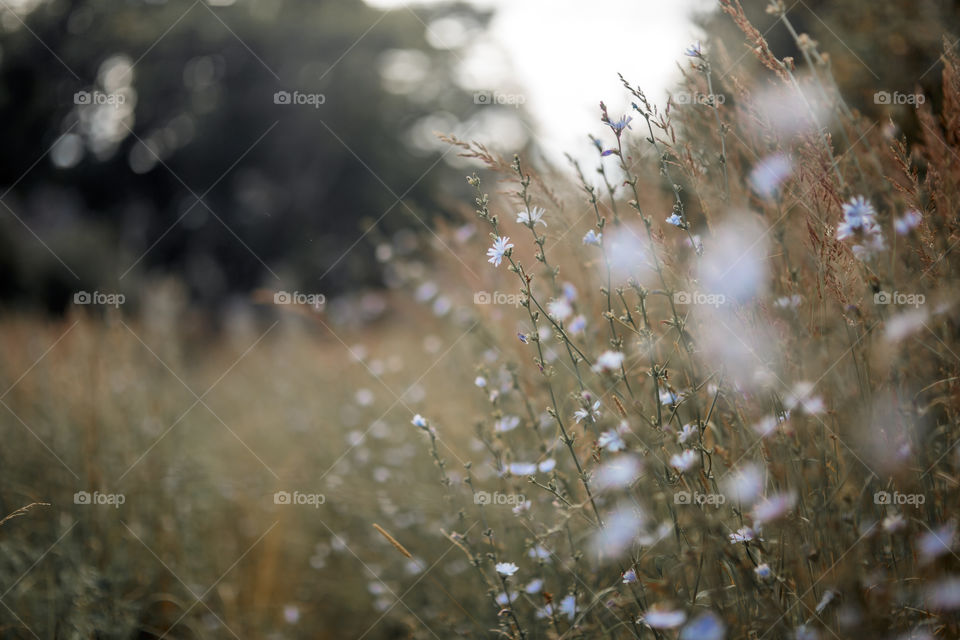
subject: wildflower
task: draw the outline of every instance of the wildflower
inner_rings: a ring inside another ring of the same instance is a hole
[[[533,228],[538,223],[548,226],[542,218],[545,213],[545,209],[538,207],[533,207],[532,209],[521,211],[517,214],[516,222]]]
[[[760,494],[763,488],[764,480],[760,468],[750,463],[729,476],[724,482],[723,486],[726,493],[735,498],[739,502],[746,504],[752,504]]]
[[[931,560],[951,551],[954,545],[954,539],[956,535],[957,527],[956,522],[949,522],[935,530],[931,530],[920,537],[918,541],[918,547],[925,560]]]
[[[476,387],[482,388],[486,387],[487,383],[486,379],[482,376],[478,376],[477,378],[476,376],[474,383]]]
[[[569,282],[565,282],[562,286],[563,295],[566,300],[572,302],[576,300],[577,295],[577,291],[575,286]]]
[[[508,465],[509,472],[513,475],[522,476],[526,476],[535,474],[537,470],[537,464],[525,462],[515,462]]]
[[[494,426],[495,432],[503,433],[511,431],[519,425],[521,419],[517,416],[505,416],[495,421]]]
[[[623,584],[634,584],[637,580],[637,575],[635,570],[631,568],[626,571],[622,574],[622,580]]]
[[[796,308],[802,303],[802,296],[794,294],[796,295],[780,297],[774,302],[774,306],[781,308]]]
[[[528,336],[518,331],[517,335],[519,340],[524,344],[528,344]]]
[[[509,237],[495,237],[492,247],[487,250],[488,262],[493,264],[497,268],[501,263],[503,258],[514,245],[509,242]]]
[[[617,452],[626,448],[626,445],[618,432],[611,430],[601,432],[598,442],[598,446],[603,449],[613,452]]]
[[[532,501],[527,500],[518,504],[512,508],[513,515],[520,515],[525,512],[529,511],[529,510],[532,505]]]
[[[553,458],[549,458],[544,460],[538,464],[538,470],[542,473],[548,473],[552,471],[556,466],[556,460]]]
[[[926,589],[926,600],[934,610],[953,610],[960,609],[960,578],[954,577],[950,577],[934,583],[931,587]]]
[[[697,455],[695,451],[691,449],[685,449],[682,453],[671,456],[670,461],[670,466],[673,467],[680,472],[685,472],[691,469],[697,461]]]
[[[760,161],[751,171],[749,181],[754,191],[762,197],[768,198],[774,196],[781,183],[791,174],[793,167],[791,158],[783,154],[776,154],[767,157]]]
[[[682,229],[683,223],[683,218],[676,213],[674,213],[665,219],[667,223]]]
[[[576,422],[579,423],[585,419],[589,418],[591,422],[596,422],[600,415],[600,400],[594,402],[591,408],[581,408],[574,412],[574,417]]]
[[[774,433],[777,429],[780,423],[777,417],[772,415],[768,415],[761,419],[757,424],[753,425],[753,429],[762,437],[766,437]]]
[[[728,535],[731,544],[747,543],[755,539],[755,533],[753,529],[749,527],[741,527],[735,532]]]
[[[518,566],[511,562],[502,562],[496,564],[495,567],[496,570],[499,575],[507,577],[514,575],[518,570]]]
[[[879,227],[876,223],[876,212],[872,204],[862,196],[858,196],[843,205],[843,220],[838,224],[837,239],[844,240],[851,238],[857,239],[859,242],[853,246],[854,256],[861,260],[868,258],[874,253],[887,249]]]
[[[684,52],[685,55],[689,57],[698,58],[702,57],[702,46],[699,40],[697,42],[689,46]]]
[[[888,533],[895,533],[905,528],[906,522],[902,515],[898,513],[893,513],[884,518],[881,524],[882,528]]]
[[[829,589],[824,592],[824,594],[818,604],[815,608],[815,613],[818,615],[822,613],[826,608],[839,594],[833,590]]]
[[[609,558],[619,557],[625,550],[638,541],[637,537],[645,521],[635,508],[622,507],[606,518],[604,528],[595,533],[591,541],[591,546],[594,552]]]
[[[576,334],[584,332],[586,325],[586,321],[585,317],[581,314],[573,318],[568,327],[570,332]]]
[[[762,580],[768,580],[772,575],[772,571],[767,563],[760,563],[754,570],[757,577]]]
[[[712,612],[708,611],[698,616],[682,629],[678,640],[723,640],[726,636],[726,628],[721,618]]]
[[[879,230],[879,227],[874,226],[871,231],[864,239],[863,243],[854,245],[852,248],[854,255],[857,259],[862,261],[870,258],[874,253],[878,253],[886,250],[886,245],[884,239]]]
[[[633,117],[624,115],[620,119],[615,121],[607,120],[606,123],[618,137],[621,135],[624,129],[633,128],[629,125]]]
[[[699,429],[692,424],[689,423],[684,425],[681,431],[678,435],[678,441],[682,444],[692,437],[699,434]]]
[[[584,245],[590,245],[601,246],[602,233],[597,233],[591,228],[584,236],[582,241]]]
[[[421,416],[420,414],[416,414],[411,421],[412,424],[417,427],[423,429],[427,429],[428,425],[426,419]]]
[[[532,580],[525,586],[524,591],[528,594],[534,594],[539,593],[542,589],[544,583],[542,579],[536,578]]]
[[[540,545],[538,545],[528,550],[528,556],[536,560],[549,560],[551,555],[550,551]]]
[[[796,502],[796,496],[793,492],[776,494],[762,501],[753,507],[752,514],[754,521],[757,526],[779,519],[792,509]]]
[[[508,593],[502,592],[496,596],[496,602],[501,606],[506,606],[515,600],[517,596],[517,592],[516,591]]]
[[[895,231],[902,236],[907,234],[918,226],[922,220],[922,216],[917,210],[908,210],[903,217],[894,221]]]
[[[641,463],[636,457],[628,455],[621,455],[603,464],[596,473],[595,478],[596,486],[600,489],[622,488],[629,485],[640,476],[642,469]]]
[[[639,621],[645,623],[649,626],[655,629],[670,629],[678,627],[684,623],[687,617],[685,612],[678,610],[674,610],[661,606],[656,605],[643,614]]]
[[[674,405],[678,403],[681,398],[680,394],[668,388],[660,389],[659,396],[662,405]]]
[[[598,357],[593,369],[595,372],[611,372],[621,368],[624,358],[624,353],[607,350]]]
[[[574,595],[571,594],[566,596],[560,601],[559,612],[567,616],[569,620],[573,620],[576,614],[576,601]]]
[[[876,212],[872,204],[862,196],[858,196],[842,206],[844,219],[838,227],[838,239],[845,239],[855,232],[864,228],[875,224]]]
[[[547,305],[547,314],[557,322],[563,322],[571,315],[573,311],[569,303],[566,298],[560,298],[555,300],[551,300]]]

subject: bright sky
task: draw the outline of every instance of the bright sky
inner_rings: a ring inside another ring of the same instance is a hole
[[[616,75],[619,71],[661,105],[665,103],[667,90],[678,78],[677,63],[688,64],[682,51],[702,35],[690,19],[695,11],[708,10],[716,5],[713,0],[469,0],[474,6],[496,9],[488,33],[478,38],[471,35],[457,55],[461,58],[461,83],[469,89],[494,91],[501,100],[522,99],[537,123],[536,139],[554,161],[564,162],[563,152],[570,152],[577,157],[594,159],[587,134],[601,134],[598,104],[602,98],[611,109],[611,115],[625,113],[630,103]],[[442,0],[365,0],[369,5],[384,8],[437,4]],[[427,35],[433,40],[453,44],[464,36],[455,29],[438,25]],[[501,143],[507,145],[518,142],[507,129],[501,131]],[[486,132],[477,132],[477,137],[488,143],[496,140],[482,138]]]

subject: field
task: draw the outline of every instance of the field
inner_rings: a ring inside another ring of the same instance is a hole
[[[272,292],[259,292],[218,331],[200,328],[176,283],[154,283],[136,309],[74,305],[64,317],[7,316],[0,322],[3,486],[0,497],[0,614],[3,638],[647,638],[651,639],[960,638],[960,561],[958,545],[960,365],[956,282],[960,239],[960,60],[945,46],[941,97],[936,104],[911,93],[919,137],[909,141],[893,121],[872,120],[850,108],[815,42],[796,37],[810,69],[777,58],[733,2],[721,2],[764,70],[754,76],[715,73],[714,51],[696,42],[684,54],[685,81],[668,105],[656,105],[627,78],[622,84],[633,110],[621,115],[600,102],[596,165],[546,173],[466,139],[443,138],[475,166],[464,175],[475,197],[419,235],[372,236],[387,286],[317,305],[277,304]]]

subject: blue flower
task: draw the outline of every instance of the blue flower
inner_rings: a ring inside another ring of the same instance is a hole
[[[583,244],[590,245],[601,246],[602,233],[597,233],[592,229],[590,229],[583,238]]]
[[[678,213],[674,213],[666,219],[667,223],[682,229],[683,223],[682,217],[677,214]]]
[[[843,211],[844,219],[838,227],[838,233],[837,237],[842,240],[850,236],[859,231],[866,232],[871,232],[875,224],[875,220],[876,212],[872,204],[862,196],[858,196],[843,205]]]
[[[606,124],[611,127],[614,133],[619,137],[624,129],[632,129],[630,123],[632,120],[632,116],[623,115],[620,119],[615,121],[607,120]]]
[[[905,213],[903,217],[895,220],[894,224],[896,232],[900,235],[905,235],[918,226],[922,220],[922,216],[917,210],[910,210]]]
[[[573,620],[576,614],[576,603],[575,596],[571,594],[566,596],[561,600],[559,608],[560,612],[568,617],[569,620]]]
[[[631,584],[637,582],[637,575],[635,570],[631,568],[626,571],[622,574],[622,580],[624,584]]]
[[[528,336],[518,331],[517,335],[519,340],[524,344],[528,344]]]
[[[685,55],[689,57],[699,58],[702,57],[702,49],[701,42],[697,40],[697,42],[689,46],[684,52]]]

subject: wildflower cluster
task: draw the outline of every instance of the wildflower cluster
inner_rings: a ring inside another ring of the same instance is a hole
[[[953,187],[919,178],[917,164],[926,147],[912,149],[846,109],[842,97],[826,88],[797,100],[796,64],[775,59],[763,42],[756,51],[785,91],[758,98],[764,84],[728,74],[722,88],[736,95],[723,103],[658,105],[624,79],[633,113],[614,118],[600,102],[596,183],[573,161],[579,199],[560,175],[538,176],[515,156],[509,163],[476,144],[454,142],[508,185],[506,196],[492,200],[479,173],[467,178],[476,195],[474,213],[449,238],[457,259],[438,251],[439,271],[410,270],[412,286],[450,287],[479,279],[499,291],[516,291],[518,307],[466,306],[451,319],[475,339],[473,447],[459,479],[443,474],[448,500],[461,506],[444,526],[489,602],[486,621],[503,637],[619,637],[703,640],[749,637],[885,637],[924,628],[958,634],[960,562],[955,558],[960,457],[956,452],[960,364],[952,354],[954,294],[943,278],[955,262],[946,239],[960,229],[938,202],[954,202]],[[709,47],[698,42],[684,51],[695,71],[687,88],[712,94],[717,89]],[[452,421],[417,424],[439,442],[455,436],[468,411],[460,399]],[[887,291],[913,291],[938,304],[904,310],[879,296]],[[826,112],[832,125],[861,139],[839,155],[819,122]],[[477,230],[491,234],[487,265],[478,264]],[[960,100],[945,103],[944,123],[960,117]],[[957,61],[949,52],[946,83],[957,82]],[[815,59],[818,45],[799,33],[798,44]],[[791,117],[759,116],[771,101]],[[484,497],[492,492],[519,497],[502,506]],[[427,397],[425,405],[443,413],[446,399]],[[722,3],[740,25],[737,3]],[[464,586],[455,597],[474,598]]]

